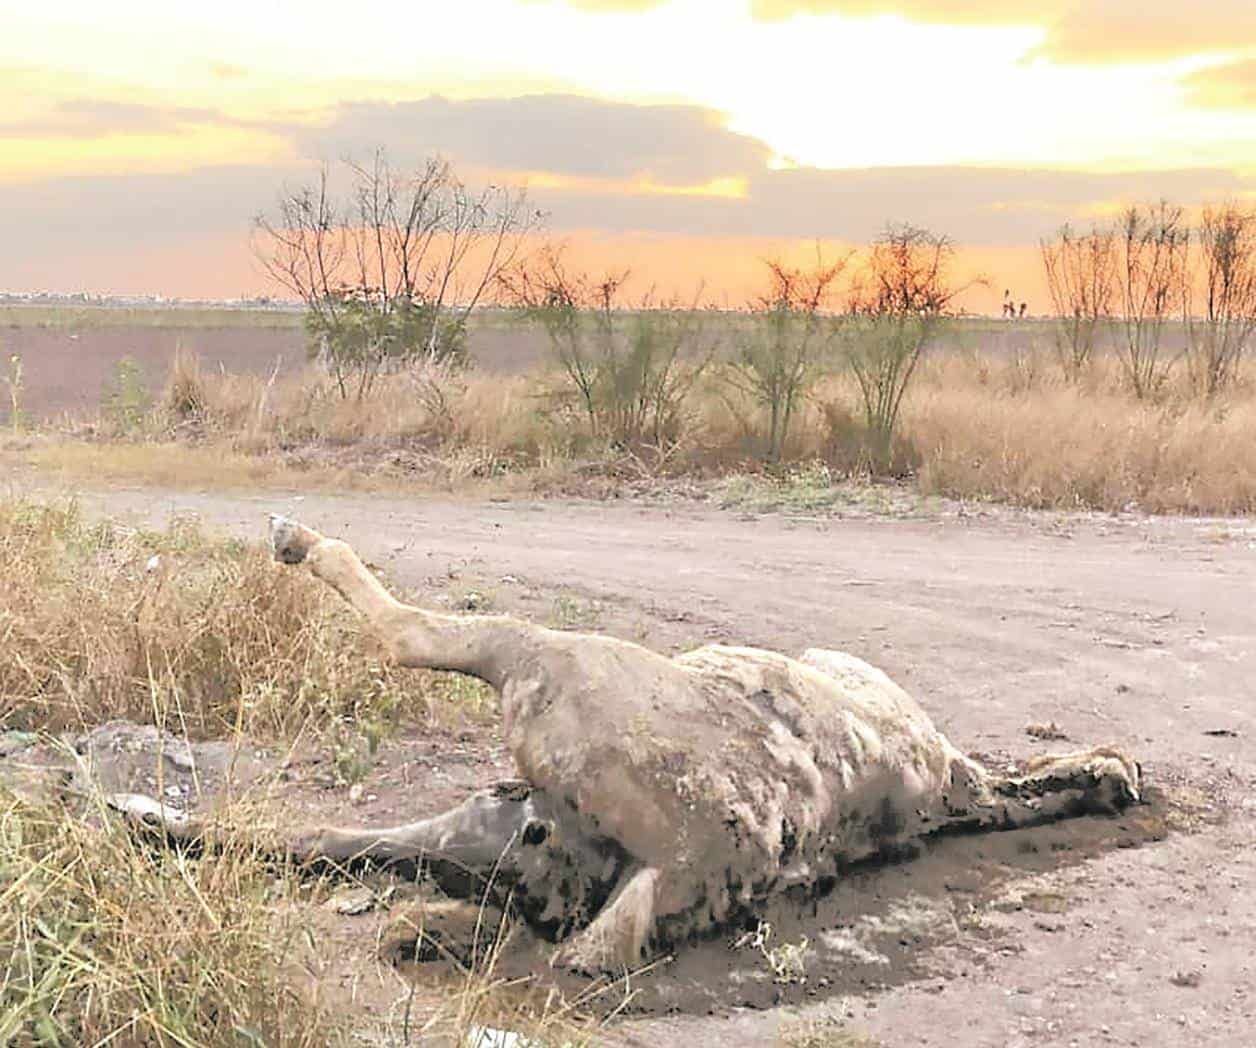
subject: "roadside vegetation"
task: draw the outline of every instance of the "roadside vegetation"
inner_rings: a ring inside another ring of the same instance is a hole
[[[878,430],[868,419],[863,391],[853,371],[837,366],[809,374],[774,445],[770,405],[739,376],[730,382],[709,347],[721,327],[735,341],[750,319],[703,313],[696,316],[623,313],[613,323],[646,329],[646,344],[664,345],[659,327],[705,331],[700,355],[669,360],[666,380],[654,362],[615,385],[602,369],[583,391],[562,367],[512,377],[427,363],[387,375],[362,399],[342,398],[320,369],[283,377],[225,374],[202,367],[191,353],[177,356],[165,384],[142,395],[113,395],[89,423],[41,431],[24,422],[4,426],[5,456],[78,481],[137,482],[180,488],[302,487],[341,490],[392,490],[408,485],[430,490],[605,496],[632,486],[670,485],[701,497],[741,476],[767,489],[801,472],[834,485],[890,483],[918,494],[1037,507],[1209,514],[1256,513],[1256,376],[1245,354],[1233,364],[1224,389],[1204,396],[1187,367],[1175,367],[1151,398],[1132,394],[1122,361],[1102,351],[1077,376],[1059,367],[1051,324],[943,321],[931,350],[916,362],[891,428]],[[852,337],[867,320],[858,317],[847,330]],[[988,342],[991,349],[969,349],[969,340]]]
[[[284,192],[274,213],[254,220],[254,250],[278,284],[305,303],[303,313],[264,313],[258,323],[304,324],[310,354],[306,369],[238,374],[204,366],[191,351],[176,351],[164,382],[154,381],[126,358],[117,363],[94,418],[36,428],[20,357],[6,357],[5,456],[70,476],[184,486],[420,487],[600,496],[647,484],[709,496],[740,476],[758,492],[802,475],[838,484],[892,484],[917,494],[1049,508],[1232,514],[1256,512],[1256,377],[1250,351],[1256,332],[1256,210],[1235,202],[1208,206],[1196,217],[1165,201],[1129,207],[1106,226],[1061,229],[1040,244],[1052,318],[1028,319],[1006,303],[1002,321],[958,316],[954,304],[982,276],[958,272],[954,244],[938,232],[894,223],[864,249],[802,265],[766,260],[761,294],[736,311],[633,292],[649,275],[573,271],[559,247],[537,247],[541,217],[519,192],[503,187],[473,192],[441,160],[398,172],[382,153]],[[549,360],[522,375],[476,369],[473,332],[510,326],[544,336]]]
[[[0,1041],[6,1044],[61,1046],[100,1044],[139,1045],[240,1045],[313,1046],[333,1043],[344,1024],[321,1002],[296,990],[294,955],[301,947],[301,925],[291,905],[301,886],[295,879],[277,879],[240,840],[227,839],[210,860],[153,849],[107,817],[97,826],[60,806],[24,801],[0,788]]]
[[[112,521],[88,522],[73,503],[18,501],[0,502],[0,604],[4,609],[5,658],[0,661],[0,725],[13,730],[81,730],[112,718],[139,719],[196,739],[238,731],[260,740],[320,736],[339,724],[352,723],[363,731],[384,732],[402,721],[439,719],[441,686],[434,675],[394,672],[325,590],[303,573],[273,571],[263,548],[206,536],[194,520],[176,520],[163,531],[137,530]]]
[[[271,562],[266,549],[209,535],[189,519],[157,531],[136,530],[115,520],[86,520],[73,502],[0,497],[0,768],[0,1043],[57,1046],[96,1044],[194,1046],[464,1043],[478,1026],[519,1030],[540,1044],[587,1045],[624,990],[604,981],[574,999],[497,969],[507,930],[471,965],[431,965],[414,984],[375,960],[375,939],[361,921],[347,925],[326,905],[346,879],[305,873],[262,856],[258,808],[243,797],[214,814],[207,850],[167,848],[130,831],[82,783],[68,788],[23,758],[29,745],[62,747],[69,756],[75,735],[119,718],[154,725],[183,740],[218,739],[285,752],[325,753],[341,787],[349,789],[380,748],[401,733],[477,729],[494,716],[491,692],[454,675],[391,669],[328,588]],[[358,1000],[359,980],[374,988]]]

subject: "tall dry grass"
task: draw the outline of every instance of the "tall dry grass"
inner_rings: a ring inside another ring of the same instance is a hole
[[[309,995],[294,990],[294,948],[303,932],[292,906],[298,883],[273,875],[241,841],[224,841],[207,860],[153,848],[132,837],[120,823],[102,820],[94,824],[61,808],[33,805],[0,792],[0,1043],[16,1045],[83,1046],[327,1045],[341,1040],[345,1024]]]
[[[570,999],[545,981],[501,971],[502,956],[511,946],[508,934],[496,938],[467,966],[451,961],[395,978],[395,985],[361,999],[341,980],[371,962],[371,933],[359,923],[339,931],[364,939],[347,966],[343,938],[327,939],[330,919],[325,904],[335,884],[278,867],[259,851],[250,825],[216,821],[205,850],[176,851],[135,836],[103,810],[80,812],[18,799],[0,790],[0,1044],[76,1048],[86,1045],[213,1047],[221,1046],[458,1045],[489,1043],[492,1030],[513,1032],[522,1043],[580,1048],[600,1044],[632,992],[629,984],[604,978]]]
[[[325,377],[313,371],[281,380],[203,372],[192,357],[180,356],[137,444],[115,442],[78,455],[77,470],[148,477],[154,484],[204,476],[204,483],[222,482],[224,471],[245,484],[326,482],[349,487],[406,479],[449,489],[475,482],[505,483],[534,490],[597,494],[628,480],[676,477],[707,479],[747,473],[787,472],[806,462],[823,465],[835,478],[895,479],[925,494],[1006,502],[1024,506],[1219,514],[1256,513],[1256,400],[1250,367],[1223,397],[1199,398],[1182,367],[1153,400],[1130,396],[1115,358],[1100,356],[1076,382],[1067,379],[1040,335],[986,351],[950,345],[926,359],[907,396],[891,453],[873,452],[853,380],[835,360],[801,403],[777,463],[769,462],[764,409],[712,370],[687,394],[678,441],[666,446],[617,446],[598,438],[554,371],[512,377],[422,369],[387,377],[362,401],[340,398]]]
[[[204,737],[239,731],[256,738],[290,739],[303,732],[322,733],[348,722],[382,731],[401,719],[435,717],[450,690],[443,676],[397,672],[387,664],[343,602],[306,574],[279,569],[262,547],[208,536],[193,520],[176,520],[163,531],[138,530],[110,521],[89,522],[72,502],[48,503],[21,499],[0,502],[0,727],[44,730],[83,729],[115,717],[154,722],[178,734]]]
[[[1015,361],[983,362],[951,358],[934,362],[909,403],[902,433],[918,455],[917,485],[923,492],[961,498],[996,500],[1030,507],[1116,510],[1133,509],[1156,513],[1241,514],[1256,513],[1256,400],[1249,376],[1225,398],[1206,400],[1194,395],[1184,374],[1155,401],[1137,400],[1125,392],[1114,362],[1100,359],[1078,383],[1068,383],[1046,365],[1031,373]]]
[[[132,835],[95,795],[40,802],[9,792],[0,778],[0,1044],[162,1046],[281,1045],[465,1043],[469,1030],[487,1023],[525,1031],[539,1043],[594,1044],[599,1023],[578,1000],[498,972],[496,951],[462,971],[438,970],[411,989],[398,979],[395,1015],[346,1006],[344,987],[324,982],[327,886],[269,858],[264,814],[251,805],[215,814],[204,848],[177,850]],[[494,716],[488,690],[455,675],[392,670],[337,597],[307,575],[274,565],[261,547],[213,537],[187,519],[155,532],[85,518],[73,502],[0,499],[0,730],[32,730],[45,737],[125,716],[185,737],[262,738],[290,745],[303,738],[329,745],[336,771],[350,782],[386,735],[410,722]]]

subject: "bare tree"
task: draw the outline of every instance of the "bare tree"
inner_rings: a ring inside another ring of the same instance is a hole
[[[752,305],[750,326],[741,336],[737,350],[726,371],[729,384],[761,404],[768,413],[766,454],[769,461],[779,461],[796,411],[815,380],[836,335],[838,322],[826,309],[839,278],[850,260],[850,254],[832,263],[826,263],[818,249],[815,265],[808,269],[792,268],[779,261],[767,261],[769,290]]]
[[[560,249],[550,247],[534,259],[503,274],[502,283],[526,317],[545,328],[557,363],[588,422],[590,434],[628,452],[651,451],[660,466],[681,444],[690,427],[689,396],[714,357],[715,343],[708,335],[705,316],[695,301],[655,300],[651,294],[627,306],[621,299],[628,272],[610,272],[598,278],[567,271]]]
[[[887,463],[902,402],[925,350],[956,296],[973,283],[956,284],[951,275],[955,251],[950,238],[913,225],[890,225],[872,247],[869,259],[852,293],[852,312],[859,316],[846,330],[846,361],[859,387],[871,443],[870,451],[878,462]]]
[[[1070,380],[1077,380],[1093,358],[1098,335],[1111,316],[1116,286],[1116,233],[1111,229],[1092,228],[1089,233],[1078,234],[1067,223],[1050,239],[1042,239],[1040,246],[1048,290],[1056,317],[1055,347],[1063,371]]]
[[[1202,256],[1205,300],[1203,316],[1195,317],[1189,308],[1185,310],[1187,331],[1187,355],[1193,383],[1205,396],[1213,397],[1231,384],[1256,329],[1256,210],[1233,203],[1205,208],[1196,238]]]
[[[1156,394],[1163,386],[1172,363],[1162,356],[1165,327],[1175,319],[1187,298],[1189,231],[1183,220],[1183,209],[1162,200],[1157,204],[1144,207],[1132,206],[1122,214],[1117,227],[1117,281],[1122,313],[1123,343],[1121,347],[1121,361],[1131,389],[1139,399]]]
[[[343,200],[332,192],[332,173],[324,166],[314,183],[282,192],[275,216],[259,215],[254,222],[253,250],[272,279],[306,303],[311,355],[327,365],[342,396],[364,396],[381,372],[420,360],[458,360],[464,355],[467,319],[504,270],[517,259],[528,234],[538,228],[542,215],[528,208],[523,191],[493,184],[477,191],[466,186],[443,159],[431,158],[413,172],[396,171],[380,149],[366,165],[345,161],[341,173],[349,185]]]
[[[923,315],[937,317],[946,313],[955,297],[972,285],[972,281],[959,286],[953,282],[950,271],[955,255],[954,245],[949,237],[907,223],[890,223],[872,245],[868,262],[853,292],[861,299],[863,312],[879,315]]]

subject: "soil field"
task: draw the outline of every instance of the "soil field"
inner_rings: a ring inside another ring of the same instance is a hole
[[[36,421],[52,420],[66,413],[80,416],[98,411],[103,392],[122,358],[134,360],[151,392],[160,390],[177,347],[196,352],[206,369],[268,376],[278,364],[281,375],[306,367],[306,342],[299,314],[225,309],[187,310],[152,308],[50,308],[0,306],[0,364],[12,354],[20,355],[24,366],[22,408]],[[544,332],[498,313],[474,316],[468,335],[469,352],[476,366],[493,374],[519,374],[547,361],[552,353]],[[937,352],[978,353],[998,358],[1034,351],[1045,356],[1051,354],[1052,323],[1034,319],[1014,323],[972,318],[955,323],[934,347]],[[714,322],[729,325],[722,340],[727,348],[736,343],[736,320],[729,316]],[[8,389],[0,382],[0,425],[8,419]],[[1181,352],[1181,333],[1173,330],[1168,334],[1169,353]]]
[[[610,632],[668,652],[717,640],[799,652],[810,645],[846,649],[879,665],[911,691],[960,748],[997,761],[1106,742],[1124,747],[1142,762],[1153,802],[1119,819],[1084,819],[1032,831],[946,839],[912,862],[859,872],[819,904],[772,914],[779,943],[805,944],[807,982],[775,983],[754,950],[721,940],[696,945],[646,980],[641,1006],[615,1028],[625,1044],[771,1045],[784,1021],[835,1016],[887,1045],[1042,1046],[1136,1045],[1145,1048],[1256,1044],[1256,711],[1252,683],[1256,662],[1256,524],[1248,522],[932,510],[915,516],[818,519],[740,515],[685,503],[481,503],[308,495],[234,497],[126,490],[80,494],[93,510],[161,523],[170,513],[190,513],[237,535],[260,538],[268,511],[285,512],[349,542],[413,598],[450,607],[474,603],[556,625]],[[318,813],[366,824],[425,814],[470,786],[463,778],[431,780],[446,741],[407,739],[387,747],[359,805],[322,791]],[[449,763],[487,777],[504,772],[498,739],[459,740]],[[369,952],[370,918],[343,918],[337,935]],[[1051,725],[1064,740],[1044,741],[1029,726]]]
[[[149,391],[159,391],[178,347],[197,353],[206,369],[269,375],[278,363],[281,374],[306,367],[306,341],[301,326],[153,326],[148,324],[105,326],[89,324],[41,327],[19,326],[0,328],[0,358],[20,354],[24,367],[22,407],[36,421],[52,420],[66,413],[78,415],[94,414],[100,407],[102,395],[120,361],[127,357],[137,363]],[[495,323],[474,328],[469,337],[470,352],[478,367],[509,375],[531,368],[541,360],[547,348],[542,333]],[[8,419],[8,388],[0,384],[0,423]]]

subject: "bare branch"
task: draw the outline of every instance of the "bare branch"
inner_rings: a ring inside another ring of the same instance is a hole
[[[1124,337],[1121,359],[1131,389],[1139,399],[1154,395],[1163,387],[1171,364],[1163,359],[1163,336],[1165,327],[1189,299],[1189,230],[1184,223],[1182,209],[1162,200],[1156,206],[1132,206],[1123,213],[1117,226],[1118,280]]]
[[[282,192],[274,219],[262,214],[254,222],[253,247],[270,278],[306,302],[311,355],[327,364],[343,396],[349,394],[351,374],[358,395],[364,395],[382,371],[407,366],[418,358],[459,358],[464,352],[467,319],[505,269],[517,259],[528,236],[538,228],[544,216],[527,207],[523,191],[492,185],[477,193],[468,190],[444,160],[433,157],[408,176],[395,170],[381,149],[367,163],[343,162],[350,189],[344,204],[332,200],[329,172],[323,168],[315,184]]]
[[[1078,235],[1066,223],[1052,239],[1039,242],[1048,289],[1057,319],[1056,343],[1057,353],[1066,376],[1075,381],[1093,358],[1098,333],[1111,317],[1116,286],[1116,236],[1114,230],[1095,227],[1087,234]]]
[[[1185,309],[1188,363],[1195,388],[1208,397],[1215,396],[1233,383],[1256,329],[1256,210],[1231,202],[1205,208],[1196,238],[1202,258],[1205,300],[1203,316],[1195,316],[1189,308]]]

